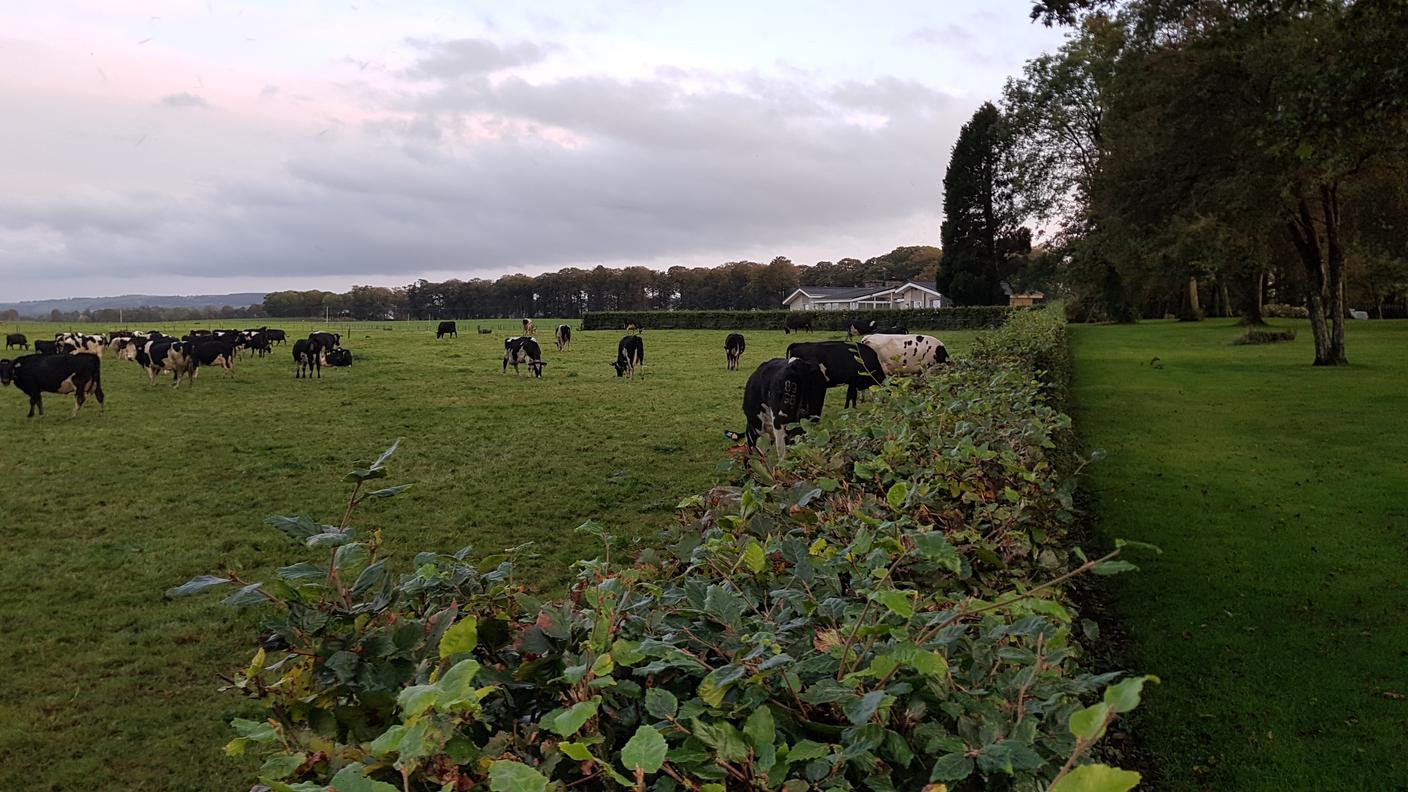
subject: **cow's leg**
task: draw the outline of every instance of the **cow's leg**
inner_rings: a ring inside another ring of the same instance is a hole
[[[847,395],[844,406],[847,407],[856,407],[858,391],[854,385],[848,385]]]
[[[36,407],[38,407],[41,416],[43,414],[42,401],[41,397],[37,393],[30,396],[30,408],[27,418],[33,418],[34,416]]]
[[[105,396],[100,384],[95,382],[93,386],[93,392],[99,407],[99,415],[103,415]]]
[[[85,400],[85,387],[80,387],[75,390],[75,405],[71,413],[71,418],[76,416],[81,408]]]

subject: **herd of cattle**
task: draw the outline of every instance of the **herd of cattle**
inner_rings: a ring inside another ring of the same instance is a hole
[[[0,386],[13,383],[30,398],[30,418],[36,410],[43,415],[42,393],[75,394],[75,415],[91,394],[103,409],[104,395],[101,384],[101,357],[111,350],[119,360],[134,361],[146,371],[152,385],[163,372],[173,374],[173,386],[178,388],[183,377],[192,385],[201,367],[218,366],[228,376],[233,375],[234,362],[240,353],[262,357],[271,353],[273,345],[288,343],[284,330],[263,327],[245,330],[194,330],[179,339],[156,331],[119,331],[103,334],[59,332],[52,341],[35,339],[32,354],[0,361]],[[292,349],[297,377],[321,375],[321,366],[351,366],[351,351],[340,347],[340,334],[319,331],[295,342]],[[6,349],[29,350],[29,340],[24,334],[6,334]]]
[[[753,447],[766,430],[781,454],[791,425],[820,417],[828,389],[846,386],[846,407],[855,406],[860,392],[884,382],[888,377],[918,373],[948,361],[948,351],[937,337],[908,333],[904,327],[881,327],[874,322],[850,328],[847,341],[798,342],[788,345],[785,357],[769,359],[757,367],[744,385],[743,408],[747,424],[745,431],[724,433]],[[43,412],[41,393],[75,394],[75,415],[91,394],[102,408],[101,357],[106,350],[144,367],[152,385],[164,371],[173,374],[173,387],[178,387],[183,377],[192,384],[201,367],[218,366],[229,376],[239,352],[263,357],[288,338],[282,329],[260,328],[249,330],[195,330],[179,339],[156,332],[117,332],[101,335],[60,332],[53,341],[35,340],[33,354],[0,361],[0,386],[13,383],[31,399],[29,417]],[[337,333],[317,331],[291,345],[296,378],[320,378],[322,366],[351,366],[352,357]],[[545,365],[533,322],[523,318],[521,334],[505,339],[502,369],[526,367],[533,377],[541,378]],[[639,321],[628,321],[611,365],[618,377],[645,377],[645,354]],[[724,344],[727,369],[738,370],[747,342],[741,333],[729,333]],[[566,350],[573,340],[570,325],[557,325],[553,335],[558,352]],[[29,341],[23,334],[8,334],[5,348],[29,349]],[[435,338],[457,337],[456,322],[439,322]]]

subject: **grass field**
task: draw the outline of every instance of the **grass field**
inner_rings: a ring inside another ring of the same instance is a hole
[[[1271,346],[1231,346],[1238,332],[1227,320],[1190,325],[1166,322],[1076,328],[1078,422],[1089,444],[1110,454],[1091,470],[1105,535],[1158,543],[1166,554],[1115,580],[1116,608],[1132,637],[1132,668],[1162,676],[1164,683],[1148,691],[1133,726],[1163,771],[1160,788],[1226,790],[1408,790],[1408,491],[1408,322],[1352,322],[1347,339],[1350,368],[1314,369],[1309,327],[1298,322],[1299,340]]]
[[[619,381],[609,367],[620,332],[579,332],[570,350],[559,355],[551,346],[551,321],[538,322],[548,364],[543,380],[501,374],[502,338],[517,322],[479,322],[496,328],[494,335],[475,335],[475,321],[461,322],[460,338],[437,342],[426,324],[335,326],[356,358],[352,369],[325,369],[321,381],[295,380],[288,345],[264,360],[241,358],[231,381],[207,369],[192,388],[151,387],[136,364],[105,357],[102,376],[109,406],[101,418],[92,402],[70,420],[71,397],[46,396],[47,416],[26,421],[27,399],[12,386],[0,392],[0,667],[0,790],[245,790],[251,769],[221,754],[230,717],[248,712],[234,694],[218,693],[216,674],[247,662],[255,618],[218,606],[218,597],[166,602],[161,592],[197,574],[231,568],[256,574],[307,556],[261,521],[265,515],[303,512],[333,522],[347,494],[340,475],[404,436],[388,481],[416,484],[405,497],[366,508],[355,525],[383,528],[389,549],[406,563],[414,552],[475,546],[484,554],[531,540],[539,556],[526,565],[543,589],[561,586],[571,562],[597,552],[571,529],[591,517],[626,538],[648,538],[670,520],[678,499],[708,487],[726,446],[722,429],[742,429],[741,390],[747,375],[762,360],[782,354],[789,339],[780,332],[750,332],[742,371],[725,371],[722,331],[646,331],[646,380]],[[2,329],[48,339],[58,327],[23,323]],[[961,354],[976,333],[942,332],[951,350]],[[270,322],[300,336],[316,325]],[[844,395],[833,390],[828,410],[840,409]]]

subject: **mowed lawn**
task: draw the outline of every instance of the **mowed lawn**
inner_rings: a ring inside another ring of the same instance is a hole
[[[542,380],[501,374],[502,340],[518,323],[461,321],[459,338],[436,342],[429,324],[336,324],[356,359],[351,369],[324,369],[321,381],[294,380],[289,345],[276,347],[272,358],[238,360],[233,380],[206,369],[193,387],[151,386],[136,364],[104,357],[102,375],[109,406],[101,418],[92,402],[71,420],[72,397],[46,396],[47,416],[26,421],[27,400],[13,385],[0,390],[0,736],[0,790],[204,790],[249,788],[253,764],[222,756],[229,717],[254,712],[233,693],[220,693],[218,675],[249,662],[257,612],[224,609],[215,596],[168,602],[162,592],[194,575],[232,568],[252,578],[310,555],[261,522],[266,515],[303,513],[335,523],[349,490],[339,479],[356,461],[368,461],[398,437],[405,438],[386,481],[416,485],[400,499],[367,505],[353,523],[365,530],[381,528],[389,551],[406,565],[417,550],[453,551],[471,544],[481,556],[532,541],[524,575],[548,593],[561,589],[573,562],[599,551],[572,529],[592,517],[627,541],[650,541],[681,498],[710,487],[727,445],[723,429],[742,430],[741,391],[750,371],[799,336],[749,330],[742,371],[725,370],[722,331],[645,331],[647,375],[643,381],[618,380],[610,367],[621,332],[578,332],[570,349],[559,355],[551,344],[553,322],[541,320],[538,328],[548,364]],[[960,355],[976,333],[942,332],[951,350]],[[3,329],[51,339],[56,326],[23,324]],[[270,321],[297,337],[320,325]],[[827,410],[840,410],[845,394],[832,390]],[[493,335],[476,335],[475,325],[494,326]],[[816,332],[803,340],[840,337]]]
[[[1311,368],[1313,348],[1307,322],[1273,321],[1300,330],[1295,342],[1268,346],[1232,346],[1238,331],[1227,319],[1195,324],[1160,322],[1075,328],[1077,418],[1088,444],[1110,454],[1090,470],[1105,535],[1153,542],[1165,550],[1163,557],[1139,560],[1143,571],[1115,578],[1116,610],[1130,630],[1133,669],[1159,675],[1164,683],[1148,690],[1132,726],[1160,766],[1163,788],[1175,790],[1408,790],[1408,406],[1408,322],[1351,322],[1347,338],[1349,368]]]

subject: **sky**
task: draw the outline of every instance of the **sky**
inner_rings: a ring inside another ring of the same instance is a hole
[[[0,0],[0,301],[134,293],[187,294],[383,285],[595,266],[702,266],[786,256],[799,263],[879,255],[903,244],[938,244],[944,167],[959,127],[1030,58],[1060,46],[1061,34],[1028,21],[1029,0],[805,1],[590,0],[552,3],[260,0]]]

